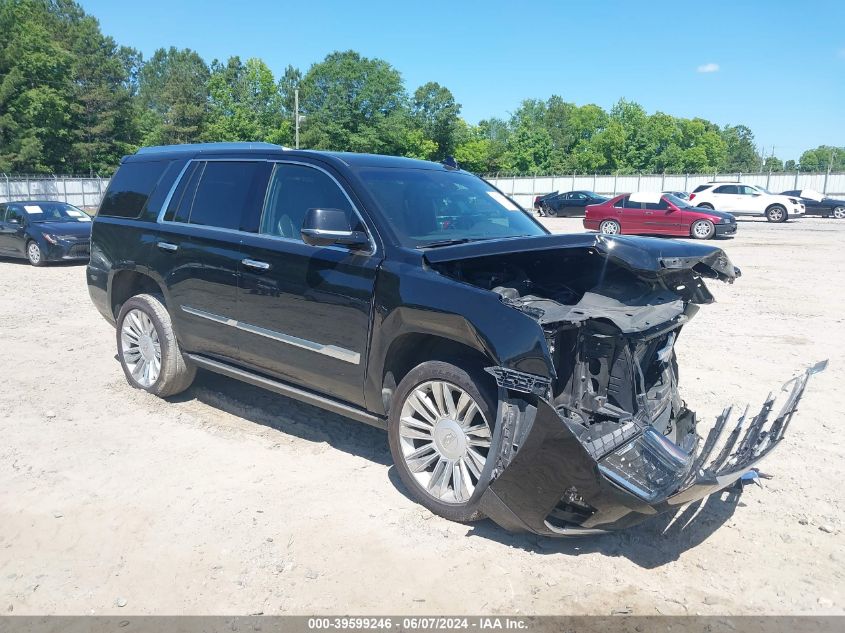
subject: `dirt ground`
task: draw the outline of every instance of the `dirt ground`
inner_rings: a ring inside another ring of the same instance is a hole
[[[507,533],[487,521],[469,527],[437,518],[408,499],[390,462],[385,433],[237,382],[202,372],[189,392],[167,402],[128,387],[115,357],[115,334],[89,302],[82,265],[35,269],[22,262],[0,260],[0,614],[309,614],[313,613],[472,614],[754,614],[845,613],[845,316],[845,221],[806,218],[783,225],[741,221],[737,238],[719,242],[744,273],[733,286],[709,282],[718,303],[704,307],[679,339],[682,395],[707,426],[728,402],[757,406],[797,370],[819,359],[830,358],[830,369],[813,379],[785,442],[762,465],[773,479],[730,493],[622,533],[563,541]],[[549,220],[554,231],[581,231],[580,220]]]

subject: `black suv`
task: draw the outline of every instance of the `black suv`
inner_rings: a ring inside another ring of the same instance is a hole
[[[164,398],[189,388],[199,367],[242,380],[385,429],[401,480],[418,501],[438,514],[459,522],[487,516],[508,529],[558,535],[623,527],[730,485],[780,441],[814,366],[795,379],[781,412],[770,416],[771,400],[760,414],[728,429],[724,414],[701,447],[693,415],[679,398],[673,345],[683,325],[711,298],[702,277],[731,282],[739,273],[719,248],[676,241],[588,234],[551,235],[512,200],[480,178],[452,166],[396,157],[289,150],[274,145],[237,143],[148,148],[124,159],[110,184],[93,226],[88,285],[96,308],[116,326],[118,355],[129,383]]]

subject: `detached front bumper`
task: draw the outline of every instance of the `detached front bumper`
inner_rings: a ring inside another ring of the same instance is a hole
[[[675,421],[676,444],[649,427],[629,433],[617,433],[583,444],[556,410],[539,396],[507,397],[501,400],[490,455],[476,491],[481,511],[505,529],[554,536],[568,536],[626,528],[650,516],[672,510],[726,488],[748,472],[783,439],[810,377],[826,368],[827,361],[821,361],[784,385],[784,403],[772,418],[775,399],[771,394],[757,414],[750,417],[747,410],[733,424],[730,409],[724,411],[704,441],[695,432],[695,415],[686,410]]]

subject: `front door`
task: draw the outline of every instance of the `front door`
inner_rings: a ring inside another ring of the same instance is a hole
[[[8,204],[6,205],[0,205],[0,254],[7,256],[19,256],[25,254],[24,233],[24,224],[26,219],[20,205],[16,204]]]
[[[375,279],[379,260],[374,243],[367,251],[354,252],[339,246],[311,247],[301,240],[300,231],[307,210],[313,208],[341,209],[347,213],[351,226],[366,229],[349,196],[331,173],[313,165],[280,162],[275,165],[262,215],[253,234],[244,236],[238,295],[238,322],[240,355],[244,362],[266,373],[354,404],[364,405],[363,390]]]

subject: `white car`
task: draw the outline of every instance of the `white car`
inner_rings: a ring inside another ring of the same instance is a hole
[[[771,222],[783,222],[790,218],[803,216],[805,212],[804,204],[796,197],[774,194],[759,186],[733,182],[711,182],[696,188],[690,196],[690,204],[698,207],[728,212],[734,215],[763,215]]]

